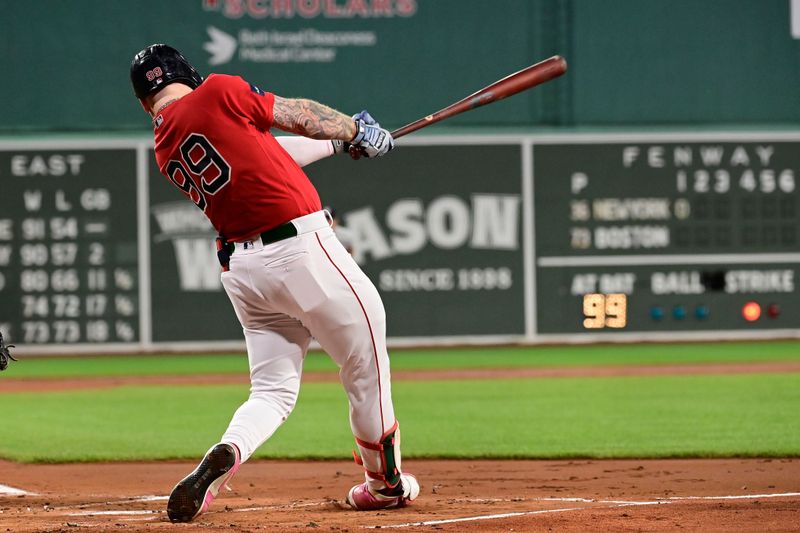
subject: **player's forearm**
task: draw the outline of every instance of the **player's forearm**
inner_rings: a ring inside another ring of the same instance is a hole
[[[300,167],[302,167],[326,157],[333,155],[334,151],[332,143],[327,140],[317,140],[304,137],[286,136],[275,136],[276,140],[289,154]]]
[[[275,96],[273,111],[275,127],[287,131],[315,139],[338,139],[347,141],[353,138],[356,132],[356,127],[352,118],[329,107],[308,99],[289,99]]]

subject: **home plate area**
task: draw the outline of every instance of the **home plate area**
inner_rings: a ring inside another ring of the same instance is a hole
[[[245,464],[232,482],[232,491],[221,493],[209,511],[189,524],[170,524],[165,513],[167,495],[174,484],[196,465],[185,462],[115,463],[49,465],[28,465],[0,462],[0,532],[109,531],[199,531],[214,530],[253,531],[290,531],[303,530],[347,532],[370,530],[481,532],[506,531],[674,531],[793,531],[800,522],[800,461],[793,459],[673,459],[665,460],[501,461],[454,461],[412,460],[404,463],[407,470],[418,475],[423,488],[419,499],[406,508],[376,512],[355,512],[343,502],[348,488],[360,480],[358,468],[350,462],[251,461]]]

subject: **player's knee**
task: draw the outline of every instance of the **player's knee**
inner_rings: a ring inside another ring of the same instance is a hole
[[[388,354],[384,351],[380,350],[376,353],[374,348],[371,344],[360,349],[352,351],[342,366],[342,374],[349,377],[348,381],[353,383],[360,382],[363,378],[371,382],[377,378],[379,374],[388,371],[390,365]]]
[[[276,411],[280,413],[283,417],[287,417],[293,410],[297,400],[299,391],[295,388],[283,387],[275,387],[271,388],[255,389],[251,391],[250,398],[256,400],[264,401],[271,404]]]

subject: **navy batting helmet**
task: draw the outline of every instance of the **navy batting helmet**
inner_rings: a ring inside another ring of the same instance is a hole
[[[198,87],[203,81],[202,77],[178,50],[165,44],[154,44],[137,53],[132,61],[130,69],[131,80],[136,98],[143,99],[173,82],[181,82],[193,88]]]

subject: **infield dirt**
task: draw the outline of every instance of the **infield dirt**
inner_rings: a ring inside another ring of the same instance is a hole
[[[418,475],[423,488],[419,499],[407,508],[378,512],[355,512],[343,502],[349,488],[360,481],[360,469],[350,461],[292,462],[259,460],[245,463],[232,482],[233,490],[218,497],[210,511],[189,524],[171,524],[165,515],[166,498],[175,482],[195,467],[195,462],[169,462],[27,465],[0,461],[0,532],[151,531],[300,531],[354,532],[371,530],[477,532],[540,531],[800,531],[800,459],[672,459],[668,460],[480,461],[405,460],[405,469]],[[394,379],[424,379],[537,378],[572,376],[651,375],[800,371],[797,363],[761,363],[757,364],[523,369],[409,373],[395,372]],[[138,383],[135,378],[93,378],[78,380],[3,380],[3,392],[109,387]],[[147,384],[246,383],[246,376],[146,377]],[[336,380],[336,373],[305,374],[305,381]],[[28,494],[14,494],[16,488]]]
[[[357,532],[375,528],[402,531],[500,532],[505,531],[797,531],[800,524],[800,460],[725,459],[721,460],[675,460],[643,461],[407,461],[406,469],[419,475],[422,485],[421,497],[407,508],[378,512],[355,512],[342,503],[349,487],[359,481],[359,469],[351,462],[294,462],[256,461],[246,463],[234,479],[232,491],[220,495],[209,512],[190,524],[169,524],[165,511],[165,499],[173,484],[195,466],[185,462],[41,465],[0,464],[0,478],[4,483],[37,495],[0,496],[0,531],[18,532],[133,531],[299,531]]]

